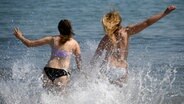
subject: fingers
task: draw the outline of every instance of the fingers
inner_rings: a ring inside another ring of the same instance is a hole
[[[19,29],[16,27],[14,29],[14,34],[18,32]]]
[[[21,30],[17,27],[14,28],[14,33],[21,34],[22,34]]]
[[[176,9],[176,6],[172,5],[168,7],[168,11],[169,9],[171,11]]]
[[[15,27],[14,29],[14,33],[13,34],[18,38],[20,38],[22,36],[22,32],[20,31],[18,27]]]
[[[17,33],[17,29],[15,27],[13,31],[14,35]]]
[[[20,31],[18,27],[15,27],[14,30],[15,31],[17,32]]]
[[[16,26],[14,29],[14,35],[17,35],[18,31],[18,28]]]
[[[169,6],[168,6],[164,13],[167,14],[168,14],[177,8],[175,7],[177,6],[171,5]]]

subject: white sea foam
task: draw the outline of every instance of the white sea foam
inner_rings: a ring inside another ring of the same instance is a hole
[[[113,84],[110,84],[106,77],[101,74],[99,67],[90,66],[89,62],[91,58],[96,46],[91,42],[86,42],[86,47],[94,47],[92,48],[88,48],[88,50],[84,50],[83,59],[83,68],[84,74],[78,72],[74,69],[72,70],[71,81],[68,88],[66,88],[66,92],[64,94],[59,92],[55,93],[48,92],[42,88],[42,83],[40,79],[41,74],[41,70],[37,69],[36,64],[29,62],[30,59],[23,56],[24,58],[14,61],[12,68],[12,79],[5,81],[0,81],[0,92],[3,104],[163,104],[167,101],[167,104],[171,104],[173,103],[171,99],[175,96],[181,95],[177,89],[173,88],[173,84],[175,81],[176,76],[174,75],[177,73],[175,69],[170,66],[159,67],[159,69],[151,70],[152,63],[148,63],[143,66],[145,67],[137,66],[133,66],[129,67],[129,77],[128,82],[121,87],[117,86]]]

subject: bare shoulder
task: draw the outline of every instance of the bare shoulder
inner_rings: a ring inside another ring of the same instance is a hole
[[[53,41],[52,42],[60,39],[59,35],[52,35],[47,38],[49,38]]]
[[[45,36],[37,40],[35,41],[37,42],[44,42],[49,43],[53,41],[53,36]]]
[[[50,36],[54,39],[58,39],[62,38],[58,35]]]
[[[108,35],[104,35],[104,36],[101,40],[101,42],[105,42],[109,41],[109,39]]]
[[[122,35],[120,36],[126,37],[124,36],[128,36],[128,30],[129,32],[128,27],[122,27],[119,31],[119,33]]]
[[[126,28],[127,33],[129,36],[133,36],[131,35],[135,34],[135,25],[131,24],[132,25],[128,25]]]
[[[73,38],[71,38],[70,42],[71,40],[71,47],[69,48],[73,48],[72,49],[75,54],[80,54],[80,46],[78,42]]]
[[[73,38],[70,39],[70,40],[72,44],[78,44],[78,42]]]
[[[72,40],[70,40],[72,45],[74,48],[79,47],[79,43],[77,42],[78,41],[73,38],[70,39]]]

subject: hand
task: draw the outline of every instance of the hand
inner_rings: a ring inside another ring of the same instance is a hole
[[[19,39],[21,39],[19,38],[23,36],[23,33],[19,30],[20,29],[16,27],[15,29],[14,27],[14,35]]]
[[[172,11],[176,9],[176,6],[172,5],[171,5],[169,6],[168,6],[164,13],[167,14],[168,14]]]

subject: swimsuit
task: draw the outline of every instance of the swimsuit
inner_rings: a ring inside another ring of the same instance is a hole
[[[71,52],[68,52],[64,50],[54,49],[53,54],[53,56],[61,58],[68,58],[66,57],[70,56]]]
[[[45,73],[52,82],[54,82],[55,79],[63,76],[67,76],[71,74],[66,70],[62,68],[62,69],[47,67],[44,68]],[[69,55],[70,57],[71,52],[65,51],[66,50],[61,50],[54,48],[52,52],[52,56],[57,57],[59,61],[59,59],[64,59],[68,57]]]
[[[55,68],[45,67],[44,70],[49,79],[50,79],[53,83],[55,79],[63,76],[67,76],[71,74],[70,73],[64,69],[59,69]]]

